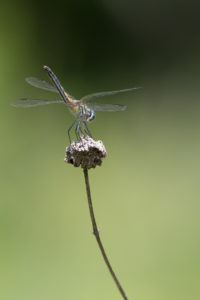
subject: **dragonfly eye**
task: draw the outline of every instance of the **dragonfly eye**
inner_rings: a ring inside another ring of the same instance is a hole
[[[91,109],[90,112],[90,114],[88,118],[87,119],[88,122],[90,122],[95,119],[95,114],[94,110]]]

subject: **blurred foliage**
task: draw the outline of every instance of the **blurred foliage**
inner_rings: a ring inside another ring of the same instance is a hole
[[[109,154],[102,167],[89,171],[93,200],[102,239],[115,270],[130,299],[147,300],[190,299],[195,300],[200,298],[199,283],[200,270],[199,207],[199,173],[200,169],[199,72],[200,68],[199,9],[200,4],[194,1],[131,1],[125,0],[107,1],[20,1],[14,2],[2,2],[0,8],[1,109],[1,156],[0,249],[1,280],[0,299],[9,300],[96,299],[122,299],[107,271],[92,234],[82,171],[63,163],[65,148],[68,143],[66,132],[74,117],[61,105],[28,109],[19,109],[9,106],[12,101],[21,97],[52,98],[52,94],[29,87],[23,79],[29,75],[48,79],[41,66],[49,65],[58,76],[66,90],[77,97],[94,92],[142,85],[145,90],[102,99],[106,102],[127,104],[128,108],[126,112],[112,113],[99,113],[90,128],[95,138],[103,140]]]

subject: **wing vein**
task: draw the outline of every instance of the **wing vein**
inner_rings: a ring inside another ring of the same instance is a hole
[[[50,100],[38,99],[22,98],[17,100],[12,103],[12,106],[21,107],[30,107],[46,105],[50,104],[59,103],[64,103],[64,101],[62,100]]]

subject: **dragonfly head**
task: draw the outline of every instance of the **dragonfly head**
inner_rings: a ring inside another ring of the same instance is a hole
[[[79,106],[78,114],[79,119],[85,121],[90,122],[95,119],[95,111],[91,108],[85,104],[80,103]]]
[[[88,122],[90,122],[95,119],[95,113],[93,109],[89,109],[87,119]]]

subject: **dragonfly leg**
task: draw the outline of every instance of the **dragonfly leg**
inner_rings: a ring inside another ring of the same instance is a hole
[[[91,137],[92,137],[91,132],[89,130],[85,121],[83,121],[83,124],[84,130],[86,133],[87,134]]]
[[[84,132],[81,126],[81,124],[79,130],[83,136],[85,136]]]
[[[75,130],[77,138],[78,139],[80,139],[80,134],[78,133],[82,130],[80,128],[81,126],[81,121],[79,120]]]
[[[70,132],[73,127],[77,121],[76,119],[69,128],[68,131],[68,135],[70,143],[71,145],[71,141]]]

